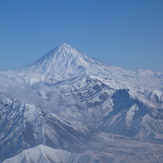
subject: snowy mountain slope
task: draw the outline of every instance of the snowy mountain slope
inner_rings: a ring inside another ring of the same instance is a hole
[[[135,142],[124,137],[119,137],[112,135],[105,135],[107,134],[93,132],[96,135],[92,135],[93,139],[90,139],[90,135],[86,137],[85,129],[83,133],[74,130],[71,126],[72,126],[78,129],[81,127],[79,125],[77,128],[77,119],[74,125],[57,118],[54,114],[50,114],[46,112],[38,110],[36,107],[29,105],[24,105],[19,102],[8,97],[1,93],[1,115],[3,115],[3,119],[1,122],[0,139],[2,140],[0,144],[1,154],[0,158],[3,160],[4,158],[8,158],[18,153],[24,149],[33,147],[38,144],[45,144],[54,148],[65,149],[69,151],[84,151],[89,149],[96,154],[98,159],[106,158],[101,162],[107,162],[113,160],[120,163],[123,159],[124,161],[126,156],[128,158],[125,162],[133,159],[138,160],[141,158],[143,161],[141,162],[148,162],[152,160],[160,160],[156,162],[162,162],[161,154],[163,151],[163,149],[159,146],[147,144],[143,144],[142,142]],[[124,147],[128,153],[123,153]],[[157,151],[157,155],[153,155],[152,153]],[[145,157],[145,156],[150,154],[151,158]],[[119,153],[119,157],[116,156],[116,153]],[[131,147],[135,146],[134,151]],[[89,143],[85,141],[89,139]],[[146,152],[146,154],[142,152],[142,150]],[[3,112],[9,110],[7,113]],[[25,109],[19,109],[23,107]],[[146,150],[143,150],[145,146]],[[101,149],[104,149],[103,153]],[[141,151],[141,156],[139,152],[139,151]],[[128,144],[128,147],[125,145]],[[5,144],[9,144],[6,146]]]
[[[156,100],[163,101],[163,95],[162,91],[163,87],[163,74],[150,71],[151,70],[140,70],[137,72],[128,71],[118,67],[112,66],[107,65],[101,62],[87,56],[78,51],[69,45],[63,43],[51,51],[40,59],[34,63],[24,67],[9,71],[0,73],[1,80],[0,81],[0,91],[4,92],[11,95],[14,94],[14,95],[18,93],[18,95],[12,97],[17,98],[21,97],[22,88],[26,90],[25,91],[29,93],[30,87],[34,87],[40,83],[44,83],[50,85],[56,85],[64,82],[65,83],[75,84],[81,81],[80,80],[89,76],[94,79],[94,78],[104,83],[110,87],[114,89],[128,89],[133,98],[137,98],[147,104],[153,105],[153,101],[151,101],[151,96],[153,96],[152,99],[156,98]],[[46,92],[45,88],[40,88],[44,91],[41,92]],[[161,102],[161,109],[163,106]],[[155,104],[159,104],[156,101]],[[71,82],[74,81],[74,83]]]
[[[61,149],[70,153],[74,153],[82,154],[88,150],[102,162],[127,162],[126,158],[131,161],[140,162],[162,162],[163,147],[155,144],[163,144],[163,74],[150,71],[151,70],[140,70],[136,72],[129,71],[118,67],[108,65],[87,56],[76,50],[67,44],[63,43],[43,57],[34,63],[24,67],[0,73],[0,92],[0,109],[0,146],[0,160],[4,160],[21,152],[21,156],[25,159],[26,152],[22,152],[24,149],[31,148],[37,146],[36,151],[43,147],[38,146],[40,143],[55,149]],[[44,149],[42,153],[39,152],[39,156],[43,156],[43,160],[49,161],[46,156]],[[29,157],[33,160],[33,155]],[[123,152],[124,148],[127,152]],[[16,158],[20,158],[19,154]]]
[[[38,107],[49,111],[56,114],[75,125],[75,128],[79,129],[79,125],[81,130],[87,130],[87,126],[95,128],[99,128],[106,132],[113,132],[113,133],[136,137],[142,139],[155,139],[162,140],[162,124],[163,94],[161,90],[162,84],[162,74],[149,71],[140,70],[136,72],[127,71],[117,67],[107,65],[86,56],[65,43],[63,43],[36,62],[28,66],[6,72],[1,72],[0,90],[11,96],[24,102],[33,104]],[[146,87],[142,87],[145,83]],[[148,125],[150,124],[155,124],[152,126]],[[122,119],[118,121],[117,119]]]
[[[91,139],[91,133],[87,132],[83,133],[73,128],[69,123],[57,118],[57,116],[44,111],[42,111],[34,106],[22,103],[17,100],[12,99],[4,94],[0,94],[0,152],[0,159],[1,161],[12,156],[16,154],[24,149],[33,147],[39,144],[45,144],[54,148],[66,149],[70,151],[81,151],[85,149],[89,146],[89,142]]]
[[[140,141],[134,140],[134,139],[117,135],[111,134],[102,133],[100,132],[96,136],[95,135],[97,144],[95,146],[96,151],[94,151],[94,155],[99,158],[106,158],[106,160],[104,159],[101,161],[108,163],[108,162],[115,163],[120,163],[124,162],[129,163],[149,163],[158,162],[156,163],[162,162],[163,158],[163,154],[162,156],[163,150],[162,145],[159,145],[147,143]],[[98,147],[97,145],[98,143]]]
[[[27,163],[33,163],[31,162],[38,163],[67,163],[88,163],[100,163],[100,161],[96,158],[90,154],[89,153],[79,154],[72,153],[58,149],[54,149],[43,145],[40,145],[33,148],[31,148],[27,150],[25,150],[16,156],[10,159],[5,160],[3,163],[22,163],[20,162]]]
[[[157,95],[158,94],[153,93],[153,95],[143,94],[140,92],[133,92],[137,94],[134,96],[127,88],[115,83],[111,79],[106,82],[88,76],[83,78],[76,78],[72,80],[65,81],[54,84],[37,83],[31,86],[25,87],[23,85],[19,85],[19,88],[15,87],[11,92],[10,88],[7,93],[11,95],[12,91],[14,94],[13,96],[27,103],[31,103],[43,110],[46,108],[46,111],[57,114],[60,118],[64,119],[74,125],[77,130],[86,131],[88,127],[90,128],[99,129],[103,131],[123,135],[135,137],[142,140],[147,140],[162,143],[163,136],[162,135],[163,129],[162,102]],[[21,96],[21,92],[23,93]]]
[[[3,94],[0,94],[0,158],[1,162],[4,158],[7,158],[11,156],[12,155],[12,151],[16,151],[20,148],[22,148],[22,135],[21,133],[24,127],[23,120],[24,122],[24,116],[22,116],[22,114],[24,111],[24,105],[17,100],[12,99],[7,96]]]
[[[153,72],[149,70],[140,70],[137,72],[128,71],[118,67],[108,65],[101,62],[97,60],[87,56],[67,44],[63,43],[59,45],[59,46],[52,50],[40,59],[37,61],[27,66],[6,72],[2,73],[14,78],[16,74],[16,76],[20,76],[27,81],[32,84],[36,83],[40,81],[51,83],[55,83],[59,81],[67,80],[84,74],[89,75],[95,76],[104,79],[111,79],[117,82],[122,83],[128,85],[133,85],[150,89],[158,89],[162,88],[163,80],[163,74],[161,73]]]
[[[19,155],[3,162],[21,162],[21,160],[28,162],[36,160],[44,162],[47,161],[56,162],[58,161],[63,162],[62,159],[70,160],[71,158],[74,162],[97,162],[98,159],[102,162],[122,162],[122,160],[126,162],[132,160],[136,161],[141,159],[145,162],[150,162],[157,160],[157,162],[161,162],[162,159],[161,154],[163,151],[162,145],[157,145],[139,142],[126,137],[121,137],[117,135],[103,133],[95,130],[91,130],[91,134],[88,130],[82,132],[74,129],[72,124],[63,120],[58,118],[58,116],[51,114],[46,111],[41,111],[34,106],[29,105],[21,103],[17,100],[12,99],[4,94],[1,94],[0,99],[1,102],[0,107],[1,114],[0,127],[0,160],[2,161],[7,158],[9,158],[17,154]],[[126,154],[123,153],[124,148],[126,149]],[[151,158],[146,157],[150,154]],[[38,144],[43,144],[47,146],[45,146]],[[142,152],[143,149],[146,152]],[[19,153],[22,151],[21,155]],[[157,152],[157,154],[152,154]]]
[[[3,162],[18,162],[22,160],[29,162],[38,160],[43,162],[48,161],[55,162],[60,161],[65,159],[68,160],[73,158],[74,163],[82,161],[90,162],[91,160],[95,163],[98,160],[105,163],[110,162],[133,162],[131,161],[140,162],[162,162],[162,156],[163,150],[162,145],[157,145],[135,141],[127,137],[123,137],[116,135],[112,134],[108,134],[97,131],[92,131],[91,129],[91,134],[85,131],[81,132],[77,130],[73,129],[73,125],[63,120],[58,118],[58,116],[51,114],[46,111],[41,111],[37,108],[33,106],[21,103],[17,100],[12,99],[2,93],[0,97],[1,104],[0,105],[1,115],[0,128],[0,157],[1,161],[14,155],[22,151],[22,153],[17,155],[17,156]],[[36,146],[40,144],[44,144],[50,146],[51,148],[43,146]],[[30,149],[23,151],[28,148]]]
[[[66,150],[56,149],[43,145],[39,145],[29,149],[23,151],[17,155],[9,159],[7,159],[2,163],[19,163],[23,161],[26,163],[27,162],[51,162],[49,163],[54,162],[58,163],[63,162],[70,162],[75,163],[82,162],[80,163],[87,162],[85,163],[90,162],[95,163],[99,162],[106,163],[119,163],[124,162],[129,163],[133,162],[138,163],[136,162],[143,163],[154,163],[152,162],[162,163],[163,156],[162,155],[163,150],[162,146],[158,145],[147,144],[142,142],[135,141],[113,135],[108,135],[101,133],[96,135],[96,139],[90,148],[81,153],[73,152],[73,153]]]
[[[149,103],[148,104],[144,103],[144,100],[139,100],[139,98],[135,98],[131,96],[128,89],[115,89],[110,87],[99,80],[88,77],[88,78],[82,80],[78,83],[73,85],[73,89],[71,89],[71,93],[65,93],[67,98],[74,98],[70,101],[75,101],[76,103],[67,103],[68,108],[60,113],[61,117],[66,119],[70,121],[79,122],[83,123],[92,128],[96,128],[96,129],[104,131],[137,138],[162,143],[163,135],[162,136],[163,130],[163,119],[161,105],[157,104],[152,98],[148,99]],[[67,100],[63,100],[66,102]],[[150,99],[152,102],[151,104]]]
[[[51,51],[40,59],[34,63],[24,67],[18,69],[0,73],[0,91],[1,91],[19,99],[19,98],[24,96],[21,92],[25,92],[35,97],[36,96],[33,89],[46,98],[47,98],[48,91],[45,89],[52,89],[45,85],[58,85],[62,84],[68,85],[68,83],[72,85],[79,83],[81,83],[80,80],[85,79],[89,76],[90,78],[98,80],[102,82],[110,87],[114,89],[128,89],[131,96],[138,99],[147,105],[158,108],[163,108],[163,95],[162,91],[163,87],[163,74],[150,71],[151,70],[140,70],[137,72],[128,71],[118,67],[112,66],[107,65],[101,62],[87,56],[78,51],[69,45],[63,43]],[[33,98],[27,100],[22,98],[22,100],[28,103],[36,103],[32,102]],[[157,107],[158,103],[157,100],[160,101]],[[43,87],[41,88],[35,88],[37,87]],[[27,96],[23,97],[27,99]],[[39,100],[38,96],[37,101]]]

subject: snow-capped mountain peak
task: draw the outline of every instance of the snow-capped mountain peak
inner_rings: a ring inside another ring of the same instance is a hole
[[[63,61],[63,58],[72,57],[83,57],[83,54],[82,54],[77,50],[71,46],[65,43],[63,43],[59,44],[56,48],[52,49],[52,50],[37,61],[34,63],[36,63],[42,60],[49,58],[49,57],[54,60],[54,59],[58,60],[56,59],[62,59]]]
[[[37,80],[35,81],[41,81],[45,79],[60,80],[64,80],[75,77],[79,75],[82,75],[86,73],[86,69],[89,67],[88,60],[89,57],[86,56],[74,48],[69,45],[65,43],[62,43],[57,46],[57,47],[53,49],[41,58],[35,62],[27,66],[20,68],[19,67],[16,71],[16,73],[20,73],[18,74],[25,77],[23,78],[28,78],[30,81],[29,77],[31,76]]]
[[[96,77],[97,79],[102,80],[107,79],[105,80],[111,79],[114,83],[118,82],[118,89],[120,85],[126,85],[134,87],[143,87],[149,89],[160,89],[160,85],[162,81],[162,74],[149,71],[147,72],[142,70],[138,72],[129,71],[118,67],[107,65],[102,62],[88,56],[82,53],[69,45],[65,43],[60,43],[57,47],[53,49],[41,58],[35,62],[27,66],[22,67],[15,70],[11,70],[3,73],[3,75],[15,78],[17,76],[31,84],[39,82],[55,83],[59,81],[70,80],[80,76],[87,76],[87,75]]]
[[[90,74],[96,75],[100,73],[102,74],[106,74],[108,67],[108,66],[101,62],[97,60],[87,56],[69,45],[65,43],[60,43],[57,47],[53,49],[41,58],[35,62],[29,65],[16,69],[16,71],[11,70],[11,75],[16,73],[16,75],[23,77],[23,79],[30,82],[31,84],[36,82],[43,81],[55,81],[68,80],[76,77],[85,75]]]
[[[52,73],[54,70],[56,74],[56,70],[57,71],[61,69],[65,69],[71,66],[74,68],[77,68],[81,63],[80,64],[81,59],[85,57],[85,56],[74,48],[69,45],[65,43],[61,43],[63,44],[59,44],[56,48],[53,49],[48,53],[38,60],[32,64],[27,67],[33,67],[37,68],[36,71],[40,71],[45,72],[45,71],[51,73]]]
[[[154,72],[150,70],[140,70],[136,72],[125,70],[122,68],[111,66],[83,54],[69,45],[62,43],[37,61],[27,66],[20,68],[0,73],[0,162],[17,154],[19,154],[3,163],[16,162],[58,162],[91,162],[124,162],[155,162],[162,162],[163,158],[162,155],[163,149],[161,145],[155,145],[150,143],[163,143],[163,86],[163,74]]]

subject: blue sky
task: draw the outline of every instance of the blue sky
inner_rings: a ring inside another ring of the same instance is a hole
[[[0,71],[14,68],[28,64],[38,59],[60,43],[65,42],[69,44],[90,56],[96,58],[109,64],[119,66],[129,70],[146,69],[163,72],[163,0],[0,0]]]

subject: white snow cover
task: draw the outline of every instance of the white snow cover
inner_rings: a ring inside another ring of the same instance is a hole
[[[22,78],[31,84],[38,83],[36,82],[43,81],[49,82],[56,83],[54,82],[70,79],[82,75],[91,75],[104,80],[108,80],[110,79],[116,82],[121,85],[141,87],[147,88],[151,90],[158,89],[162,88],[163,75],[162,73],[154,72],[150,70],[140,70],[136,72],[125,70],[121,68],[105,64],[97,60],[87,56],[77,50],[66,43],[62,43],[57,47],[52,50],[40,59],[37,61],[27,66],[6,72],[0,74],[3,75],[14,78],[18,76]]]
[[[85,163],[90,162],[88,163],[93,163],[97,160],[95,157],[88,153],[78,154],[72,153],[62,150],[58,149],[54,149],[44,145],[39,145],[35,147],[25,150],[19,154],[14,157],[13,157],[10,159],[5,160],[3,163],[40,163],[76,163],[80,162],[81,163]]]
[[[47,85],[43,84],[38,86],[38,83],[42,82],[51,85],[56,84],[60,84],[64,85],[69,89],[74,89],[69,87],[88,77],[99,80],[114,89],[129,89],[130,94],[133,98],[137,98],[144,103],[152,107],[156,107],[151,99],[146,97],[150,92],[154,92],[158,97],[161,101],[163,99],[163,95],[162,91],[163,87],[163,74],[149,70],[140,70],[136,72],[125,70],[121,68],[105,64],[97,60],[87,56],[77,50],[66,43],[62,43],[57,47],[52,50],[40,59],[37,61],[27,66],[13,70],[6,71],[0,73],[0,91],[12,95],[12,97],[17,98],[21,97],[21,100],[28,103],[32,102],[39,94],[43,99],[48,100],[48,93],[58,96],[59,92],[55,88],[55,95]],[[39,92],[34,91],[31,87],[36,87],[36,84]],[[49,106],[52,105],[51,101]],[[35,93],[39,93],[36,96]],[[26,95],[23,93],[26,92]],[[36,100],[39,101],[39,99]]]
[[[138,109],[138,106],[135,104],[134,104],[127,113],[126,120],[126,126],[129,127],[133,119],[133,117],[135,113]]]
[[[161,145],[154,145],[149,141],[156,142],[162,142],[163,125],[163,74],[149,70],[139,70],[136,72],[125,70],[121,68],[109,65],[87,56],[65,43],[64,42],[37,61],[29,65],[17,69],[4,72],[0,72],[0,93],[0,109],[0,138],[6,135],[0,143],[0,151],[1,149],[1,143],[17,143],[19,146],[20,136],[30,149],[23,151],[14,157],[3,162],[5,163],[34,162],[54,162],[58,163],[63,162],[78,162],[83,163],[92,162],[96,162],[96,156],[104,160],[107,155],[107,163],[110,157],[113,161],[120,162],[125,162],[128,158],[132,161],[153,163],[155,161],[162,163],[162,158],[161,154],[163,150]],[[49,143],[60,148],[60,144],[66,150],[75,144],[73,140],[77,141],[77,145],[86,149],[84,153],[73,153],[59,149],[55,149],[45,146]],[[87,139],[84,134],[90,133],[94,135],[88,152],[84,143]],[[132,140],[128,143],[131,137],[143,140],[148,141],[151,143],[144,144],[138,141],[136,142]],[[28,136],[33,137],[33,143],[27,140]],[[46,145],[37,145],[38,142]],[[26,148],[21,143],[22,149]],[[23,135],[24,130],[27,135]],[[38,146],[33,148],[33,144]],[[113,133],[110,137],[109,132]]]

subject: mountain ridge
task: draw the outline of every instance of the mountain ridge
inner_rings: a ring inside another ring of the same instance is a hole
[[[69,154],[78,152],[77,157],[89,149],[90,154],[97,156],[98,160],[102,160],[102,162],[129,162],[133,160],[138,162],[143,158],[142,162],[162,162],[163,159],[161,154],[163,150],[162,146],[156,144],[163,144],[163,94],[162,90],[163,86],[163,74],[157,73],[147,70],[141,70],[138,72],[129,71],[115,66],[111,66],[83,54],[66,44],[61,44],[37,61],[29,65],[17,69],[4,72],[0,72],[0,153],[0,160],[4,160],[17,154],[16,159],[22,157],[26,159],[26,152],[32,154],[33,147],[37,147],[33,150],[39,152],[41,147],[45,149],[49,147],[53,148],[52,151],[57,152],[62,155],[58,149],[61,149],[65,153],[69,152]],[[43,159],[47,160],[44,150],[38,155]],[[81,159],[86,161],[88,157],[84,154]],[[15,159],[16,158],[11,158],[11,162]],[[33,159],[32,155],[29,159]],[[23,154],[19,155],[20,151]],[[46,146],[39,146],[41,144]],[[56,161],[54,157],[51,158]],[[130,161],[126,160],[128,157]]]
[[[24,79],[30,83],[33,84],[41,81],[51,83],[55,83],[59,81],[66,80],[77,77],[77,76],[90,75],[100,78],[104,79],[109,78],[125,85],[129,85],[130,84],[150,89],[160,89],[160,85],[163,85],[163,73],[160,73],[147,70],[140,70],[136,72],[132,71],[129,71],[119,67],[108,65],[104,63],[93,58],[87,56],[69,45],[65,43],[62,43],[38,60],[33,63],[23,67],[13,70],[8,71],[8,76],[18,76]],[[5,71],[3,74],[7,74]]]

